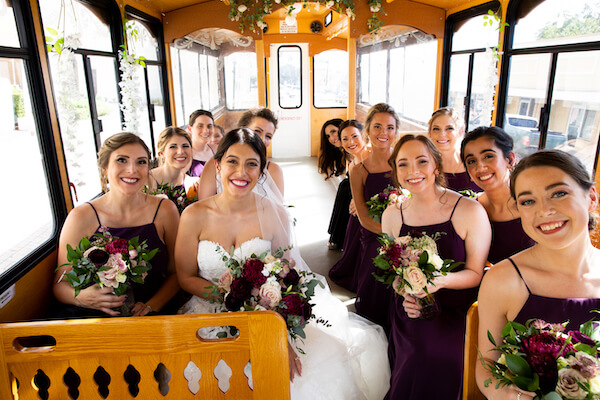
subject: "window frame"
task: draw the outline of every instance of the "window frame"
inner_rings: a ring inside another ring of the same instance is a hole
[[[0,284],[0,293],[5,291],[38,264],[48,257],[55,251],[60,231],[67,215],[66,200],[64,195],[56,146],[55,145],[46,89],[43,77],[41,60],[38,47],[36,45],[35,25],[30,2],[12,2],[20,44],[20,48],[0,47],[0,58],[18,58],[23,60],[26,77],[32,90],[30,92],[33,116],[36,124],[38,138],[49,191],[50,207],[54,221],[54,227],[51,236],[1,275]]]
[[[512,0],[508,6],[506,20],[508,27],[504,31],[504,42],[499,79],[500,83],[498,92],[497,108],[495,126],[504,127],[504,118],[508,96],[508,89],[510,66],[512,56],[541,54],[547,54],[551,57],[547,91],[546,90],[545,104],[539,116],[533,116],[538,119],[538,123],[540,135],[539,138],[538,149],[545,149],[546,142],[553,98],[554,86],[556,75],[559,54],[564,53],[575,52],[596,51],[600,50],[600,41],[592,42],[584,42],[551,46],[541,46],[513,49],[513,43],[515,26],[518,20],[518,13],[520,5],[525,0]],[[600,138],[596,145],[596,149],[591,178],[595,179],[600,151]]]
[[[443,47],[443,56],[441,82],[440,105],[442,107],[448,106],[449,99],[450,75],[451,59],[453,55],[458,55],[465,54],[469,55],[469,59],[467,85],[465,95],[463,120],[465,125],[465,133],[469,130],[469,122],[471,99],[473,84],[473,74],[475,62],[475,53],[485,53],[486,48],[476,48],[464,50],[452,51],[453,38],[456,25],[460,23],[465,22],[471,18],[483,15],[487,15],[487,10],[497,10],[501,9],[501,5],[498,0],[494,0],[450,15],[446,20]]]
[[[277,72],[278,82],[277,80],[278,85],[277,89],[278,99],[278,104],[279,108],[284,109],[291,109],[289,110],[300,109],[303,105],[303,89],[302,78],[303,74],[302,63],[302,48],[297,45],[282,45],[277,48]],[[280,87],[281,78],[280,53],[281,48],[293,48],[297,48],[300,53],[300,67],[299,71],[300,83],[300,104],[295,107],[285,107],[281,105],[281,92]]]

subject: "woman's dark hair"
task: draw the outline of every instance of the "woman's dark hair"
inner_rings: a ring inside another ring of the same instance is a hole
[[[247,128],[239,128],[230,131],[226,134],[220,143],[216,152],[213,157],[219,164],[227,151],[232,145],[240,143],[249,145],[260,157],[260,172],[263,172],[267,162],[266,148],[261,138],[253,131]]]
[[[492,139],[494,143],[502,152],[504,157],[508,159],[513,151],[513,138],[505,132],[502,128],[494,126],[488,127],[482,127],[474,128],[471,132],[466,133],[462,141],[461,148],[461,159],[464,165],[465,161],[465,148],[467,143],[474,141],[480,138],[485,137]]]
[[[277,125],[278,121],[275,115],[270,109],[266,108],[258,108],[256,109],[251,109],[244,112],[240,118],[239,123],[238,121],[238,126],[245,127],[249,126],[254,118],[262,118],[272,123],[277,130]]]
[[[343,123],[342,119],[337,118],[326,121],[323,125],[321,131],[320,153],[318,161],[318,169],[319,173],[323,173],[328,178],[334,175],[339,176],[345,172],[345,157],[344,152],[330,143],[326,133],[326,128],[331,125],[332,125],[338,128]],[[337,134],[339,140],[339,130]]]
[[[133,144],[141,145],[147,154],[148,160],[150,163],[151,154],[145,142],[140,137],[133,133],[127,132],[121,132],[111,136],[105,140],[97,155],[97,163],[99,170],[102,190],[107,193],[108,189],[108,179],[106,173],[106,169],[108,166],[111,154],[116,150],[126,145]]]
[[[190,115],[189,120],[189,126],[192,126],[197,118],[200,116],[206,116],[210,117],[214,124],[214,119],[213,114],[209,111],[208,111],[200,109],[195,111]]]
[[[510,188],[511,196],[516,200],[516,195],[515,190],[516,182],[520,174],[527,169],[534,167],[553,167],[559,169],[568,175],[583,189],[587,191],[594,186],[594,182],[590,180],[590,178],[586,168],[580,160],[572,155],[563,151],[554,149],[542,150],[532,154],[524,158],[517,164],[512,173],[510,179]],[[596,215],[590,213],[588,224],[588,229],[593,230],[597,226]]]
[[[426,135],[404,134],[397,142],[389,159],[388,162],[392,169],[392,179],[397,187],[401,186],[397,176],[397,170],[396,159],[401,148],[406,143],[412,141],[418,141],[425,145],[435,162],[438,172],[436,175],[435,180],[436,184],[442,187],[446,187],[446,181],[443,173],[442,154],[431,140]]]

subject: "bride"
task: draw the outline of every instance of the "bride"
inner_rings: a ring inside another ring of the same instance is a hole
[[[243,128],[231,131],[224,137],[214,157],[223,188],[222,192],[192,205],[182,215],[175,248],[177,273],[182,288],[194,295],[179,312],[200,314],[224,311],[224,307],[216,302],[210,288],[226,270],[223,254],[234,248],[233,256],[241,260],[251,255],[286,247],[292,242],[288,216],[283,207],[269,197],[253,192],[254,187],[265,183],[266,148],[259,136],[249,129]],[[293,345],[288,345],[292,399],[359,399],[378,400],[383,398],[389,386],[390,373],[387,358],[387,341],[381,328],[350,312],[330,293],[326,283],[323,288],[318,289],[312,299],[314,315],[328,321],[329,327],[311,322],[305,327],[306,339],[298,345],[305,353],[296,352]],[[298,269],[309,270],[295,248],[286,257],[295,260]]]

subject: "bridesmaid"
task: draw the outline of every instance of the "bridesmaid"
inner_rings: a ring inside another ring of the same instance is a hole
[[[445,179],[448,188],[457,191],[467,190],[469,189],[477,193],[482,191],[475,183],[471,181],[461,159],[461,142],[464,135],[464,123],[461,117],[455,109],[450,107],[442,107],[434,112],[428,123],[428,133],[430,138],[441,153],[443,162]]]
[[[535,243],[523,230],[514,202],[510,201],[511,197],[509,185],[510,173],[515,163],[515,154],[513,150],[513,139],[500,127],[478,127],[464,136],[461,148],[461,158],[471,178],[484,192],[477,199],[487,212],[492,227],[492,242],[487,260],[494,264],[526,248],[530,247]]]
[[[338,118],[326,121],[322,126],[321,133],[320,154],[318,160],[318,172],[325,175],[325,180],[327,180],[333,176],[340,176],[346,172],[344,154],[341,150],[341,144],[339,134],[339,127],[343,120]]]
[[[397,207],[388,207],[382,217],[383,232],[396,238],[404,236],[415,230],[432,236],[438,232],[443,233],[437,242],[439,255],[443,259],[451,259],[464,264],[446,275],[434,278],[435,286],[427,285],[428,293],[435,293],[435,301],[440,310],[429,319],[419,319],[421,307],[417,297],[424,297],[425,293],[404,296],[394,295],[391,312],[392,325],[389,337],[390,345],[389,355],[392,368],[391,387],[386,399],[396,400],[403,399],[461,399],[464,341],[466,313],[476,297],[476,289],[480,282],[491,239],[490,227],[484,208],[475,201],[444,187],[443,182],[442,156],[430,139],[422,135],[406,134],[399,139],[389,160],[396,184],[409,190],[412,196]]]
[[[345,236],[342,247],[343,251],[342,256],[329,272],[329,276],[331,280],[340,286],[356,293],[357,279],[357,266],[359,261],[360,249],[360,223],[356,214],[355,207],[350,207],[353,200],[348,177],[340,183],[336,200],[336,205],[339,197],[344,195],[347,200],[344,205],[339,205],[340,213],[345,212],[347,222],[345,228]],[[363,126],[358,120],[349,120],[344,122],[340,126],[340,137],[342,146],[346,154],[346,158],[349,162],[348,169],[360,164],[366,159],[369,154],[368,148],[362,135]],[[354,213],[350,213],[349,207],[353,209]]]
[[[387,331],[389,327],[388,311],[392,293],[390,289],[386,288],[371,275],[375,271],[372,259],[376,256],[379,243],[377,239],[381,231],[381,224],[367,215],[368,211],[366,201],[392,184],[390,167],[387,161],[390,156],[397,129],[399,119],[392,107],[382,102],[372,107],[367,114],[364,133],[371,143],[372,153],[361,163],[352,167],[350,171],[350,178],[351,188],[358,219],[361,225],[360,230],[361,241],[357,277],[357,296],[355,305],[357,313],[381,325]]]
[[[167,128],[160,133],[157,145],[159,158],[159,166],[150,171],[150,178],[148,185],[150,189],[154,189],[159,185],[164,184],[168,184],[176,188],[184,188],[184,183],[186,176],[186,172],[190,166],[192,158],[192,147],[190,134],[186,131],[178,127],[171,126]]]
[[[128,240],[139,235],[140,241],[147,240],[148,249],[158,248],[159,251],[151,261],[152,267],[147,276],[144,284],[133,284],[133,290],[136,303],[132,310],[133,316],[143,316],[152,311],[162,311],[179,289],[173,258],[173,251],[179,219],[179,215],[174,204],[161,198],[144,194],[141,190],[149,176],[148,166],[150,153],[143,140],[134,134],[125,132],[116,134],[106,139],[98,154],[98,163],[104,194],[98,198],[75,208],[70,212],[61,231],[58,254],[58,266],[67,263],[67,243],[75,248],[81,239],[100,232],[100,227],[108,227],[109,232],[114,236]],[[63,273],[69,270],[69,266],[63,266],[56,271],[53,286],[53,291],[56,298],[64,306],[58,315],[63,318],[70,317],[120,315],[113,309],[123,305],[126,295],[117,297],[112,292],[112,288],[95,284],[83,290],[75,298],[73,287],[64,279],[60,279]]]
[[[219,145],[225,134],[225,132],[224,128],[220,125],[215,124],[214,126],[213,133],[210,138],[209,143],[209,144],[213,149],[217,149]]]
[[[598,206],[598,193],[583,164],[573,156],[558,150],[543,150],[524,158],[515,168],[511,176],[510,191],[520,215],[523,229],[537,244],[498,264],[488,272],[483,280],[479,295],[479,322],[478,347],[483,357],[495,361],[499,356],[488,339],[488,330],[497,342],[507,321],[515,321],[523,323],[532,318],[539,318],[552,323],[560,323],[568,321],[567,330],[578,329],[579,325],[593,318],[590,311],[600,309],[600,251],[592,245],[589,232],[595,227],[595,218],[589,214]],[[486,389],[484,382],[491,375],[477,362],[477,379],[480,390],[488,399],[533,399],[534,393],[523,392],[513,385],[496,389],[496,382],[492,382]]]
[[[200,177],[206,163],[213,155],[216,149],[213,149],[209,143],[210,138],[214,130],[214,119],[211,112],[204,110],[196,110],[190,115],[188,129],[192,138],[192,147],[193,157],[191,166],[188,174],[193,177]]]

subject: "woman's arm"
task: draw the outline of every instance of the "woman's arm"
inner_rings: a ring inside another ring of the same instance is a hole
[[[195,183],[196,187],[198,201],[202,200],[217,194],[216,169],[215,162],[212,156],[205,164],[199,180]]]
[[[213,290],[207,287],[214,286],[214,284],[198,275],[198,269],[197,258],[199,238],[202,228],[203,212],[206,210],[202,203],[195,203],[185,209],[181,216],[175,244],[175,262],[177,274],[177,278],[182,289],[189,293],[204,299],[210,299],[209,293]]]
[[[158,214],[155,221],[155,225],[158,232],[162,232],[162,239],[166,246],[169,256],[169,261],[167,272],[167,278],[156,293],[145,303],[137,302],[132,310],[133,316],[140,316],[148,314],[151,311],[160,311],[175,295],[179,289],[179,285],[177,280],[174,257],[176,235],[179,222],[179,214],[175,205],[171,200],[161,202]]]
[[[368,216],[368,209],[366,205],[366,200],[364,197],[364,186],[366,178],[366,171],[362,165],[363,164],[357,164],[352,167],[350,171],[350,178],[351,190],[355,205],[358,219],[361,225],[366,229],[376,234],[382,233],[382,228],[380,223],[375,222],[375,220]]]
[[[282,198],[284,194],[284,180],[283,171],[281,167],[277,164],[273,162],[269,162],[268,166],[268,170],[273,180],[280,191]]]
[[[525,289],[525,295],[523,299],[523,288],[519,287],[520,279],[510,262],[505,260],[491,268],[486,274],[481,284],[478,300],[478,311],[479,317],[478,340],[477,346],[484,359],[491,361],[497,361],[500,353],[492,350],[495,346],[488,340],[488,332],[492,335],[497,344],[500,344],[501,333],[508,320],[509,315],[518,312],[526,300],[527,295]],[[496,389],[496,381],[492,381],[486,388],[485,381],[491,377],[491,373],[482,366],[480,362],[476,362],[476,377],[479,390],[489,399],[516,399],[520,390],[513,386]],[[522,391],[521,400],[534,398],[530,393]]]
[[[432,293],[442,288],[455,289],[463,289],[472,288],[478,286],[481,281],[491,242],[491,230],[490,223],[484,208],[476,201],[462,197],[452,218],[452,222],[457,233],[462,237],[465,242],[466,259],[464,269],[458,272],[452,272],[434,279],[435,286],[428,286],[428,290]]]
[[[113,289],[109,287],[102,288],[96,284],[80,291],[76,298],[75,295],[75,290],[63,276],[64,273],[69,272],[72,268],[68,265],[62,265],[68,263],[67,256],[67,244],[76,247],[82,238],[91,236],[99,224],[90,205],[86,204],[77,207],[70,212],[61,231],[59,242],[57,262],[60,267],[55,273],[52,287],[55,298],[62,303],[87,308],[99,310],[113,316],[119,315],[119,311],[114,311],[113,308],[120,307],[124,302],[126,297],[125,295],[117,297],[112,293]]]

